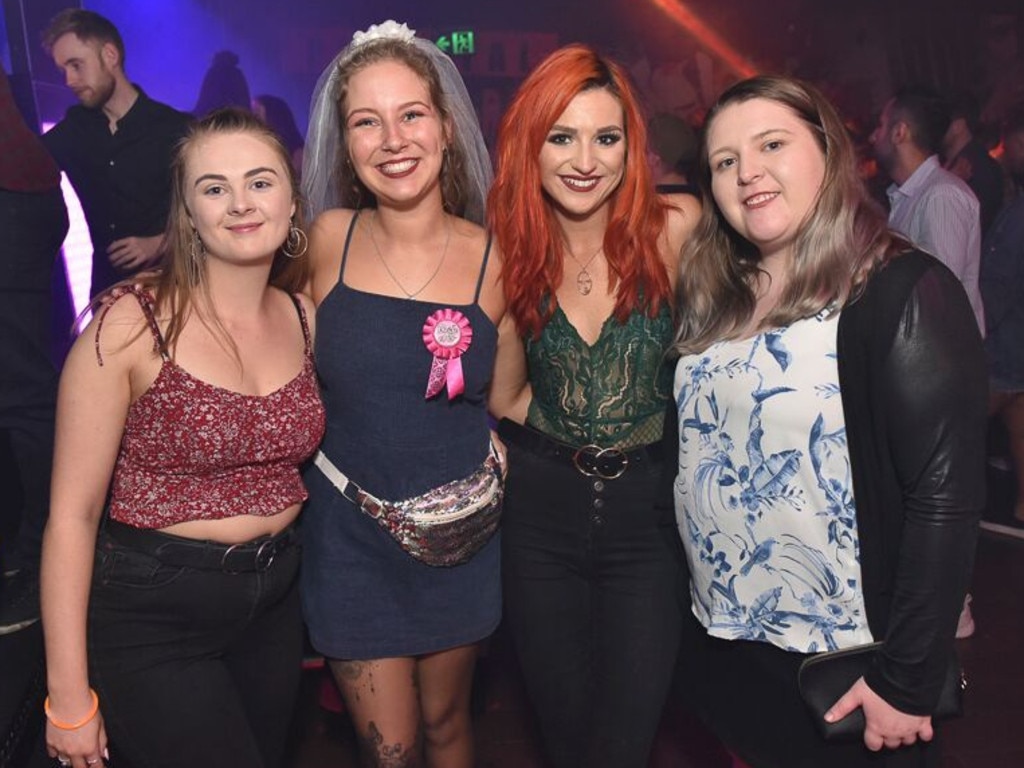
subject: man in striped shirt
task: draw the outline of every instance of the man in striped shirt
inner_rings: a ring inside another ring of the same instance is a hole
[[[985,326],[979,284],[981,235],[979,202],[969,186],[957,176],[943,169],[939,157],[941,142],[950,123],[950,112],[944,100],[932,90],[922,87],[906,87],[897,92],[885,105],[871,139],[876,157],[893,182],[887,190],[890,206],[889,224],[892,228],[909,238],[915,245],[937,257],[953,271],[964,286],[982,333]]]

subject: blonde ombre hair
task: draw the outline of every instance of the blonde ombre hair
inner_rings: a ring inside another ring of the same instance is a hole
[[[788,108],[809,127],[825,157],[825,174],[818,197],[798,231],[787,284],[777,304],[763,320],[762,327],[783,327],[831,306],[838,309],[857,296],[871,272],[894,254],[909,249],[908,242],[889,230],[886,215],[869,196],[857,172],[854,144],[836,110],[815,87],[790,77],[762,75],[739,82],[725,91],[709,111],[701,135],[697,180],[706,201],[692,237],[684,249],[678,286],[676,351],[680,354],[698,353],[717,341],[735,338],[749,322],[757,303],[753,288],[760,270],[758,249],[729,226],[712,195],[707,140],[710,126],[725,107],[757,98],[769,100]]]

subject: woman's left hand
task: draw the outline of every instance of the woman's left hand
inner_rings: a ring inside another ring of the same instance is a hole
[[[917,740],[928,741],[932,740],[934,733],[930,716],[911,715],[897,710],[874,692],[861,676],[854,684],[831,708],[825,715],[826,722],[837,722],[860,706],[863,710],[866,722],[864,733],[864,743],[870,751],[879,751],[884,747],[892,749],[914,744]]]

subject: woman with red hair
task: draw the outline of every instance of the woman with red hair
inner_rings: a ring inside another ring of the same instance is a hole
[[[645,118],[621,68],[583,45],[556,50],[525,79],[503,120],[497,144],[498,171],[489,199],[489,223],[504,255],[503,280],[509,307],[526,355],[501,349],[490,403],[510,455],[502,544],[505,606],[550,766],[645,766],[672,673],[680,623],[676,592],[680,563],[671,517],[655,510],[654,499],[662,462],[661,438],[672,378],[664,357],[673,335],[670,301],[681,247],[700,213],[692,196],[658,197],[648,170]]]

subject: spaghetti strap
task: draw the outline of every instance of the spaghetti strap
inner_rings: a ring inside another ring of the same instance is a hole
[[[483,282],[487,267],[492,240],[492,236],[490,232],[488,232],[485,250],[473,300],[472,304],[478,304]]]
[[[154,351],[159,353],[164,362],[170,362],[170,357],[166,345],[153,311],[155,300],[149,292],[133,284],[129,284],[112,289],[109,294],[103,301],[103,306],[97,321],[97,327],[94,344],[98,364],[101,368],[104,364],[100,350],[100,337],[106,316],[111,307],[124,296],[130,294],[136,297],[150,331],[154,338]]]
[[[355,231],[356,223],[361,211],[357,209],[354,211],[346,237],[344,246],[343,255],[339,271],[338,282],[342,283],[350,245],[352,239]]]
[[[304,344],[305,354],[309,357],[312,353],[312,345],[311,336],[308,324],[308,320],[306,310],[298,296],[294,294],[288,294],[295,306],[299,317],[304,339]]]

